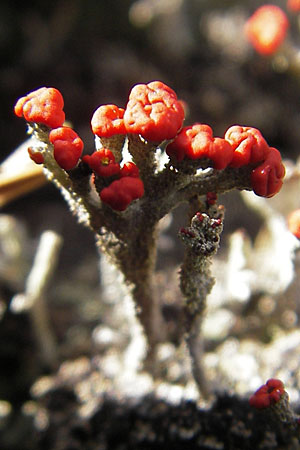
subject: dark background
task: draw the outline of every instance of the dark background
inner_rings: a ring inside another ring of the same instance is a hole
[[[216,136],[222,136],[226,129],[233,124],[249,125],[259,128],[270,145],[277,147],[285,158],[298,159],[300,136],[300,65],[295,57],[300,46],[300,36],[296,15],[288,14],[291,25],[286,45],[293,48],[293,58],[288,60],[284,54],[276,58],[265,58],[255,53],[245,40],[243,33],[244,22],[263,1],[249,0],[138,0],[63,0],[20,2],[9,0],[1,0],[0,5],[0,109],[1,161],[25,140],[26,123],[13,115],[13,106],[18,98],[41,86],[57,87],[64,95],[66,117],[85,142],[85,151],[91,152],[93,148],[93,136],[90,129],[90,120],[93,112],[101,103],[115,103],[121,107],[125,106],[130,88],[135,84],[159,79],[172,87],[188,106],[187,124],[197,121],[211,125]],[[60,347],[62,359],[90,353],[90,333],[99,321],[98,315],[91,320],[82,318],[83,304],[93,288],[98,292],[99,279],[98,258],[92,234],[76,223],[56,188],[48,184],[39,190],[31,193],[5,206],[2,212],[11,215],[24,226],[28,239],[25,243],[27,268],[18,280],[21,287],[30,268],[40,233],[46,229],[54,229],[64,236],[64,242],[54,284],[69,281],[64,295],[51,287],[48,300],[51,307],[51,318]],[[36,344],[27,315],[15,315],[7,311],[0,323],[0,398],[11,402],[15,411],[7,432],[3,434],[3,442],[10,443],[7,448],[20,450],[20,443],[29,430],[20,418],[21,404],[31,398],[29,389],[38,376],[45,373],[36,350]],[[0,297],[8,306],[12,295],[20,292],[20,285],[15,286],[0,275]],[[234,208],[238,203],[232,202],[230,214],[226,215],[226,224],[232,229],[250,222],[249,217],[239,212],[234,215]],[[79,347],[68,335],[68,330],[77,325],[84,331]],[[285,9],[285,0],[271,2]],[[161,266],[170,264],[170,259],[161,259]]]
[[[171,86],[188,105],[190,114],[189,121],[198,121],[210,124],[217,135],[222,135],[230,125],[237,123],[259,127],[271,145],[278,145],[284,154],[296,157],[300,133],[297,126],[299,117],[299,74],[289,68],[275,71],[272,59],[260,57],[243,41],[242,22],[263,2],[257,1],[176,0],[144,1],[152,16],[141,25],[141,14],[136,13],[138,1],[120,0],[64,0],[47,2],[24,2],[2,1],[0,8],[0,41],[1,63],[0,78],[1,100],[1,159],[15,148],[24,138],[25,124],[13,116],[12,109],[18,97],[41,86],[54,86],[62,92],[65,99],[66,116],[85,140],[88,149],[92,144],[89,121],[93,112],[99,104],[109,102],[124,106],[130,89],[134,84],[159,79]],[[290,39],[295,46],[300,42],[295,15],[290,14]],[[224,19],[215,28],[211,26],[215,17]],[[226,42],[225,37],[233,33],[237,33],[233,41]],[[285,10],[285,0],[276,2]],[[221,29],[227,20],[228,31]]]

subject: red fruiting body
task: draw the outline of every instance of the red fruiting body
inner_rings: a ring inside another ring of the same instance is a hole
[[[127,132],[130,133],[139,134],[148,141],[159,142],[174,138],[182,126],[184,118],[184,110],[181,102],[177,100],[177,94],[169,87],[159,81],[154,81],[148,84],[139,84],[133,87],[131,91],[124,115],[124,121]]]
[[[230,166],[239,167],[249,164],[254,164],[260,162],[262,163],[252,171],[251,178],[251,183],[254,191],[257,195],[267,197],[272,197],[280,190],[283,183],[283,179],[285,174],[285,169],[282,163],[281,156],[278,150],[269,146],[261,134],[259,130],[251,127],[233,126],[227,130],[224,138],[230,142],[234,150],[232,161]]]
[[[283,179],[285,174],[285,168],[282,162],[280,152],[275,148],[269,146],[265,161],[252,171],[251,178],[251,182],[254,193],[257,195],[269,198],[273,196],[280,191],[283,183]]]
[[[299,12],[300,10],[300,0],[288,0],[287,3],[287,7],[290,11],[295,12]]]
[[[240,167],[246,165],[250,163],[256,163],[264,160],[269,148],[267,143],[261,134],[259,130],[251,127],[245,127],[236,125],[229,128],[226,132],[224,137],[231,145],[234,151],[232,159],[230,166],[235,167]]]
[[[108,177],[119,174],[120,170],[119,164],[115,162],[115,158],[113,154],[109,149],[105,148],[101,148],[101,149],[95,152],[91,155],[86,155],[81,159],[87,164],[88,164],[95,174],[104,177]]]
[[[206,195],[206,201],[208,205],[213,205],[215,204],[217,200],[217,196],[216,193],[212,192],[208,192]]]
[[[74,130],[68,127],[61,127],[51,130],[49,137],[50,142],[54,145],[54,158],[60,167],[66,170],[70,170],[76,166],[81,156],[84,144],[81,139]]]
[[[42,153],[38,151],[35,151],[32,147],[28,147],[28,153],[31,159],[37,164],[43,164],[44,162],[44,157]]]
[[[124,177],[114,181],[107,187],[103,189],[100,193],[100,197],[102,201],[107,204],[113,209],[119,211],[124,211],[129,205],[132,201],[141,197],[144,195],[144,186],[142,180],[138,178],[132,177]]]
[[[41,123],[51,128],[55,128],[59,127],[64,123],[65,117],[63,110],[64,103],[62,95],[57,89],[43,87],[30,93],[24,97],[20,98],[17,102],[14,109],[15,114],[19,117],[24,117],[29,122]]]
[[[211,227],[212,225],[212,228],[216,228],[216,227],[221,225],[222,224],[222,220],[220,218],[218,219],[213,219],[212,223]]]
[[[221,170],[227,167],[231,160],[232,160],[233,150],[229,142],[224,139],[217,137],[215,138],[214,138],[209,150],[209,159],[213,160],[214,165],[213,165],[215,169],[220,170]]]
[[[181,233],[187,236],[192,238],[196,237],[195,233],[187,228],[182,227],[181,229],[180,227],[179,233]]]
[[[297,209],[293,211],[288,215],[287,220],[288,228],[293,235],[299,239],[300,239],[300,209]]]
[[[214,138],[212,129],[207,124],[193,124],[195,125],[185,127],[182,129],[173,142],[168,145],[166,149],[167,154],[171,157],[175,157],[179,162],[185,157],[192,159],[208,158],[212,160],[214,164],[214,168],[218,170],[224,169],[231,162],[233,154],[233,150],[229,142],[224,139],[218,138]]]
[[[275,403],[277,403],[285,392],[284,385],[281,380],[275,379],[269,379],[266,384],[262,386],[250,397],[249,402],[250,405],[258,409],[262,409],[266,408]]]
[[[127,177],[125,176],[135,177],[139,177],[139,168],[132,162],[126,162],[121,169],[120,174],[121,177]]]
[[[250,17],[246,23],[245,30],[246,36],[257,52],[263,55],[270,55],[277,51],[277,50],[285,39],[289,25],[288,18],[282,9],[274,5],[263,5],[255,11],[255,13]]]
[[[126,134],[126,131],[123,118],[124,114],[124,109],[112,104],[102,105],[94,112],[91,122],[93,133],[100,137],[110,137],[117,134]]]

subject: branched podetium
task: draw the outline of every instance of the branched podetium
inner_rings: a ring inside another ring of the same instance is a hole
[[[180,273],[180,285],[184,300],[182,310],[185,320],[185,335],[193,363],[193,374],[203,395],[208,394],[203,371],[199,331],[207,296],[213,287],[214,280],[210,272],[211,258],[217,251],[223,226],[224,208],[217,205],[217,194],[234,189],[253,190],[257,195],[272,197],[280,190],[285,172],[278,150],[268,145],[258,129],[236,125],[228,129],[223,137],[214,137],[211,127],[206,124],[197,123],[190,126],[183,126],[184,116],[183,104],[172,89],[158,80],[145,84],[138,84],[132,88],[127,104],[124,109],[114,105],[99,105],[92,117],[92,130],[95,135],[96,152],[83,156],[83,142],[76,132],[64,124],[63,97],[57,89],[44,87],[30,93],[18,101],[15,107],[15,114],[28,120],[30,133],[35,137],[30,144],[29,155],[36,163],[41,164],[46,175],[62,192],[72,211],[79,220],[94,231],[99,249],[104,252],[122,273],[131,293],[148,344],[146,362],[148,369],[154,372],[155,362],[155,352],[157,344],[168,339],[160,301],[155,295],[154,275],[159,221],[176,207],[184,202],[190,205],[190,226],[183,228],[178,232],[186,250]]]

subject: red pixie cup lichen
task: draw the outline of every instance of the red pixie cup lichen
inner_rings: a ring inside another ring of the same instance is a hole
[[[28,153],[31,160],[35,162],[35,163],[39,165],[44,163],[44,158],[43,154],[39,151],[35,151],[34,148],[30,147],[28,147]]]
[[[216,203],[217,199],[217,194],[213,192],[208,192],[206,195],[206,203],[209,205],[214,205]]]
[[[123,118],[125,110],[124,109],[112,104],[102,105],[94,112],[91,122],[91,125],[93,133],[98,136],[107,138],[117,134],[126,134],[126,131]]]
[[[235,125],[229,128],[225,134],[225,139],[231,143],[234,151],[232,161],[230,166],[238,168],[250,164],[262,163],[251,172],[251,182],[253,190],[258,196],[270,197],[274,196],[281,188],[285,172],[280,153],[276,148],[269,147],[259,130],[252,127],[244,127]]]
[[[251,174],[251,182],[253,190],[256,195],[265,197],[269,198],[273,196],[280,191],[283,183],[283,179],[285,175],[285,168],[282,162],[280,152],[275,148],[269,147],[266,157],[263,163],[253,170]]]
[[[101,148],[101,149],[95,152],[91,155],[85,155],[82,159],[93,171],[97,175],[104,177],[108,177],[116,175],[120,172],[120,168],[119,164],[115,162],[115,158],[113,154],[109,149],[105,148]]]
[[[240,167],[246,165],[250,163],[256,163],[264,160],[266,154],[267,154],[269,147],[267,143],[263,137],[258,129],[251,127],[247,127],[235,125],[229,128],[226,132],[224,137],[231,145],[234,150],[232,160],[229,166],[236,167]]]
[[[247,38],[257,52],[263,55],[270,55],[275,53],[285,39],[289,25],[289,22],[287,17],[283,10],[277,6],[273,5],[263,5],[255,11],[255,13],[247,20],[245,27],[245,33]]]
[[[233,150],[229,142],[224,139],[217,137],[215,138],[214,138],[209,150],[209,159],[213,160],[214,165],[213,165],[215,169],[220,170],[221,170],[227,167],[230,162],[232,158]]]
[[[130,93],[128,102],[125,110],[124,119],[125,126],[128,133],[138,134],[148,141],[157,142],[161,142],[165,140],[173,139],[182,126],[184,118],[184,110],[180,101],[178,101],[176,93],[169,87],[160,81],[154,81],[147,84],[139,84],[133,87]]]
[[[65,120],[65,114],[63,111],[64,102],[61,94],[57,89],[43,87],[36,90],[19,99],[14,108],[15,114],[19,117],[24,117],[29,122],[41,123],[51,128],[56,128],[61,126]]]
[[[288,18],[282,9],[274,5],[264,5],[257,9],[247,22],[245,28],[246,37],[253,46],[257,52],[263,55],[272,55],[280,47],[286,36],[289,25]]]
[[[300,12],[300,0],[288,0],[287,3],[287,7],[290,11],[295,12]]]
[[[139,177],[139,169],[137,165],[132,162],[128,162],[124,164],[120,172],[120,176],[123,177]]]
[[[259,388],[249,399],[249,404],[257,409],[262,409],[267,408],[271,405],[277,403],[281,398],[285,392],[284,385],[282,381],[277,379],[269,379],[266,383]]]
[[[140,198],[144,195],[144,186],[142,181],[140,178],[130,177],[123,177],[119,179],[114,181],[107,187],[101,190],[100,195],[101,201],[107,204],[113,209],[117,211],[124,211],[130,204],[134,200]]]
[[[51,130],[49,137],[50,142],[54,145],[54,151],[53,156],[59,166],[65,170],[69,170],[74,168],[77,164],[81,156],[84,144],[81,139],[76,132],[72,129],[68,127],[61,127]]]
[[[182,161],[184,157],[191,159],[209,158],[213,161],[215,169],[220,170],[226,168],[231,161],[232,160],[233,150],[229,142],[221,138],[214,138],[212,128],[205,124],[195,124],[191,126],[184,127],[177,136],[174,141],[167,146],[166,151],[169,156],[175,158],[179,161]]]
[[[287,223],[289,231],[296,237],[299,239],[300,239],[300,209],[296,209],[289,214],[287,218]]]

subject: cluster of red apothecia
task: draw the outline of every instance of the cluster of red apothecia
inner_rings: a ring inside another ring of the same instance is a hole
[[[271,419],[271,423],[276,426],[280,424],[288,430],[294,436],[299,440],[300,424],[300,417],[294,412],[290,406],[288,393],[286,392],[284,384],[280,379],[271,378],[254,393],[249,399],[250,406],[267,414],[266,418]]]
[[[284,384],[281,380],[277,379],[269,379],[266,383],[259,388],[250,398],[249,401],[250,405],[258,409],[262,409],[267,408],[273,404],[278,403],[285,392]]]
[[[110,140],[127,135],[140,135],[144,141],[153,143],[152,149],[157,148],[162,141],[169,141],[166,152],[174,164],[183,160],[194,160],[204,158],[211,160],[213,169],[222,170],[228,167],[237,168],[252,164],[251,181],[252,187],[257,196],[272,197],[280,190],[285,172],[279,151],[268,145],[259,130],[250,127],[234,126],[225,132],[224,138],[214,137],[212,129],[208,125],[198,123],[191,126],[183,126],[184,110],[182,103],[172,89],[160,81],[154,81],[147,84],[138,84],[132,88],[126,108],[121,108],[115,105],[101,105],[94,113],[91,122],[92,132],[101,139],[105,138],[106,145],[89,155],[82,156],[83,142],[75,131],[69,127],[63,125],[65,118],[63,110],[64,103],[62,95],[57,89],[43,87],[19,99],[15,106],[15,114],[20,117],[24,117],[28,122],[46,125],[49,129],[49,140],[53,146],[53,156],[59,166],[67,171],[75,168],[80,161],[88,165],[95,177],[107,178],[108,183],[99,194],[102,201],[117,211],[124,211],[131,202],[144,195],[144,185],[139,173],[139,168],[132,162],[123,163],[116,160],[114,152],[109,147]],[[37,163],[43,163],[43,155],[30,147],[29,152],[31,158]]]
[[[286,39],[290,23],[287,15],[284,10],[276,5],[266,4],[257,9],[247,21],[245,27],[245,33],[248,40],[257,52],[265,56],[274,54],[280,47]],[[287,0],[286,5],[288,10],[292,13],[300,13],[300,0]]]

